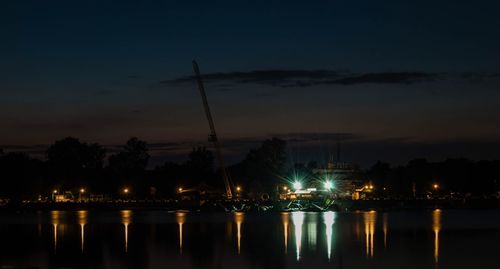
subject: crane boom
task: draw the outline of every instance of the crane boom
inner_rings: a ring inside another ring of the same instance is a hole
[[[224,182],[226,194],[227,199],[232,199],[232,189],[228,174],[226,170],[224,161],[222,155],[221,148],[216,134],[214,122],[211,113],[207,98],[201,77],[201,76],[197,62],[193,60],[192,63],[199,89],[202,99],[205,112],[210,128],[211,132],[209,136],[209,140],[213,143],[216,151],[216,157],[217,157]]]

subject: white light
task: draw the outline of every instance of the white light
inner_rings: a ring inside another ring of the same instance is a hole
[[[324,184],[325,189],[329,190],[333,189],[333,183],[330,181],[326,181]]]
[[[326,237],[327,247],[328,259],[332,258],[331,257],[331,251],[333,238],[332,237],[333,231],[332,227],[335,222],[336,213],[334,212],[329,211],[323,213],[323,221],[326,227],[325,233]]]
[[[296,248],[296,255],[297,261],[300,260],[301,243],[302,237],[302,228],[304,221],[305,217],[304,212],[292,212],[292,221],[294,225],[295,242]]]
[[[302,189],[302,185],[299,181],[295,181],[293,184],[293,188],[296,190],[298,190]]]

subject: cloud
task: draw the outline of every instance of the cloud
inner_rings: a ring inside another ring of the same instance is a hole
[[[315,142],[336,141],[342,142],[349,141],[357,140],[365,138],[361,135],[352,133],[288,133],[284,134],[273,134],[272,136],[291,142],[295,142],[306,143]]]
[[[369,73],[358,73],[360,74],[328,70],[257,70],[253,71],[245,72],[210,73],[202,75],[204,82],[209,83],[223,83],[227,86],[228,83],[235,84],[259,84],[277,87],[308,87],[320,85],[329,85],[333,84],[346,85],[364,84],[368,83],[375,84],[410,84],[435,81],[441,78],[442,74],[423,72],[391,72]],[[161,81],[160,84],[173,85],[179,85],[187,83],[194,83],[196,77],[192,76],[182,77]]]
[[[202,75],[204,81],[209,82],[222,82],[245,83],[249,83],[278,85],[286,81],[297,79],[324,79],[337,77],[338,72],[325,70],[255,70],[246,72],[210,73]],[[194,76],[184,76],[186,77],[174,78],[176,79],[162,81],[159,83],[168,84],[173,84],[189,82],[196,80]]]
[[[381,84],[410,84],[422,82],[429,82],[434,81],[439,79],[439,75],[434,73],[416,72],[385,72],[383,73],[369,73],[350,77],[346,77],[336,80],[329,82],[332,84],[338,84],[349,85],[366,83]]]
[[[482,82],[486,80],[500,78],[500,72],[465,72],[460,75],[461,78],[473,82]]]

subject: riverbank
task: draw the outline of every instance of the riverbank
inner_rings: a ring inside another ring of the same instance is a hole
[[[66,202],[62,203],[48,202],[37,202],[13,204],[7,204],[0,206],[0,211],[17,211],[80,210],[148,210],[152,209],[157,210],[178,211],[178,210],[212,212],[227,211],[291,211],[286,206],[287,201],[252,201],[248,200],[232,201],[208,201],[201,203],[190,203],[174,200],[131,200],[129,201],[89,202]],[[304,208],[303,211],[322,211],[326,210],[339,211],[355,211],[360,210],[365,211],[372,210],[383,211],[406,210],[431,209],[477,209],[500,208],[500,199],[464,199],[460,200],[456,199],[452,200],[448,199],[381,199],[377,200],[336,200],[330,207],[322,209]]]

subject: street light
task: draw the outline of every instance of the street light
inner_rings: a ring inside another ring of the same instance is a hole
[[[52,192],[52,200],[55,201],[56,200],[56,196],[58,192],[58,191],[54,189]]]
[[[129,189],[128,188],[124,188],[123,191],[124,194],[128,194],[129,193]]]
[[[183,188],[181,187],[180,188],[179,186],[178,191],[180,194],[183,190]]]
[[[241,191],[241,187],[239,186],[238,187],[237,185],[236,190],[238,193]]]
[[[432,187],[433,187],[434,190],[436,190],[440,187],[439,186],[437,183],[434,183]]]
[[[324,182],[324,187],[326,190],[330,190],[334,188],[332,187],[334,187],[332,182],[331,181],[328,181]]]
[[[79,201],[82,201],[82,196],[85,192],[85,189],[83,188],[82,187],[79,191]]]
[[[298,181],[295,181],[293,184],[293,188],[296,190],[298,190],[302,189],[302,183]]]

